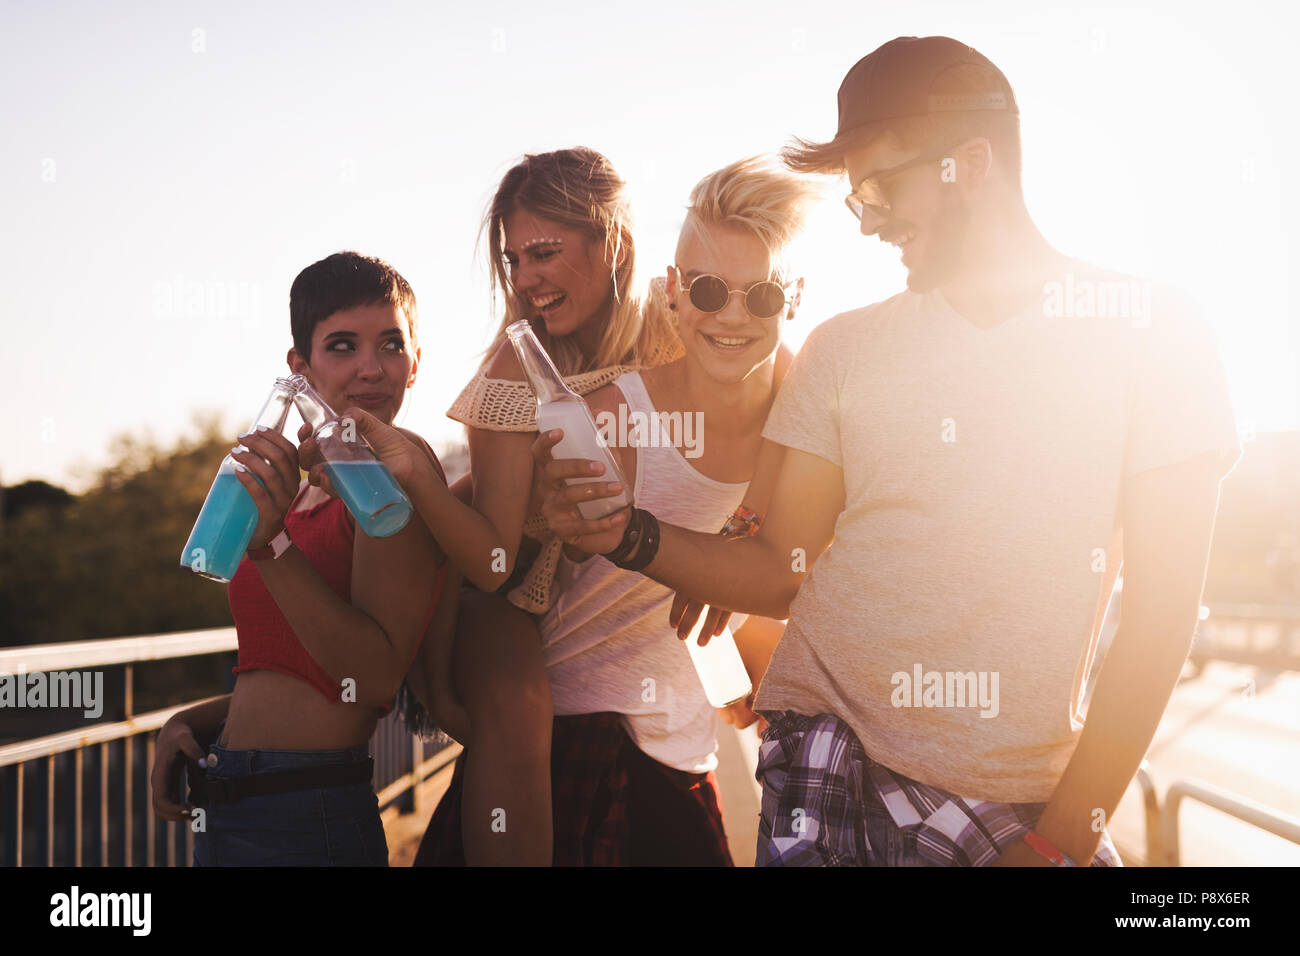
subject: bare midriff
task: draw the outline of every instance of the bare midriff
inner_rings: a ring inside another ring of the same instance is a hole
[[[379,709],[359,704],[327,700],[317,689],[300,678],[272,670],[254,670],[240,673],[237,678],[220,743],[228,749],[250,749],[320,751],[344,749],[367,743],[382,713]],[[330,496],[319,488],[307,486],[297,501],[294,511],[307,511],[328,500]]]
[[[255,670],[238,675],[220,744],[225,748],[318,751],[344,749],[368,743],[382,712],[379,708],[353,703],[328,701],[315,688],[298,678],[270,670]]]

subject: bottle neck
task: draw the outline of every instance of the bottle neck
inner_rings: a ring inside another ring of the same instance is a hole
[[[536,336],[528,322],[521,320],[508,327],[507,333],[521,366],[540,406],[552,402],[580,398],[567,384]]]
[[[276,383],[262,408],[253,421],[250,431],[266,428],[282,433],[292,406],[295,392],[293,385],[285,379],[277,379]]]
[[[302,376],[294,376],[295,379],[302,379],[297,384],[297,390],[293,397],[293,402],[297,407],[304,420],[311,426],[314,435],[326,424],[337,419],[337,415],[327,403]]]

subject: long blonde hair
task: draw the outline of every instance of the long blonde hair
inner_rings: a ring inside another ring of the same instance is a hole
[[[643,296],[636,284],[636,266],[631,214],[625,184],[606,157],[585,146],[539,154],[529,154],[505,174],[484,218],[493,304],[504,298],[504,316],[482,363],[489,362],[506,339],[505,328],[519,319],[527,319],[563,376],[619,364],[640,368],[665,363],[684,352],[660,295]],[[584,234],[604,244],[610,270],[611,313],[603,329],[595,356],[585,357],[571,336],[550,337],[537,313],[512,290],[504,257],[504,219],[518,207]]]

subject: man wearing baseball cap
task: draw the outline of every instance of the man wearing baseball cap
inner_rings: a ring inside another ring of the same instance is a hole
[[[713,605],[789,620],[754,703],[768,721],[757,769],[763,788],[759,865],[1119,865],[1106,826],[1151,740],[1188,651],[1197,616],[1220,483],[1240,452],[1222,368],[1208,326],[1188,302],[1167,290],[1066,257],[1051,247],[1032,223],[1021,192],[1019,114],[1011,85],[987,58],[952,38],[908,37],[889,41],[856,64],[840,86],[838,130],[830,142],[795,141],[785,158],[795,170],[848,174],[847,205],[862,232],[901,249],[908,289],[885,301],[833,317],[810,333],[777,398],[762,434],[784,450],[773,493],[756,535],[733,542],[660,524],[641,509],[586,523],[572,507],[599,485],[554,490],[559,478],[590,474],[577,463],[550,462],[548,516],[562,538]],[[1082,701],[1103,614],[1122,560],[1125,569],[1121,621],[1084,712]]]

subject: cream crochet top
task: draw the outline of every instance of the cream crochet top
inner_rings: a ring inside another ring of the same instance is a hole
[[[471,427],[495,431],[528,432],[536,430],[536,402],[530,386],[525,382],[487,378],[481,367],[447,412],[448,417]],[[509,593],[508,598],[516,606],[530,613],[541,614],[549,610],[554,600],[554,578],[563,547],[562,542],[550,532],[544,517],[538,512],[528,517],[523,528],[525,534],[541,543],[541,551],[529,569],[523,582]],[[620,364],[565,377],[566,384],[581,395],[586,395],[615,380],[634,367]]]

